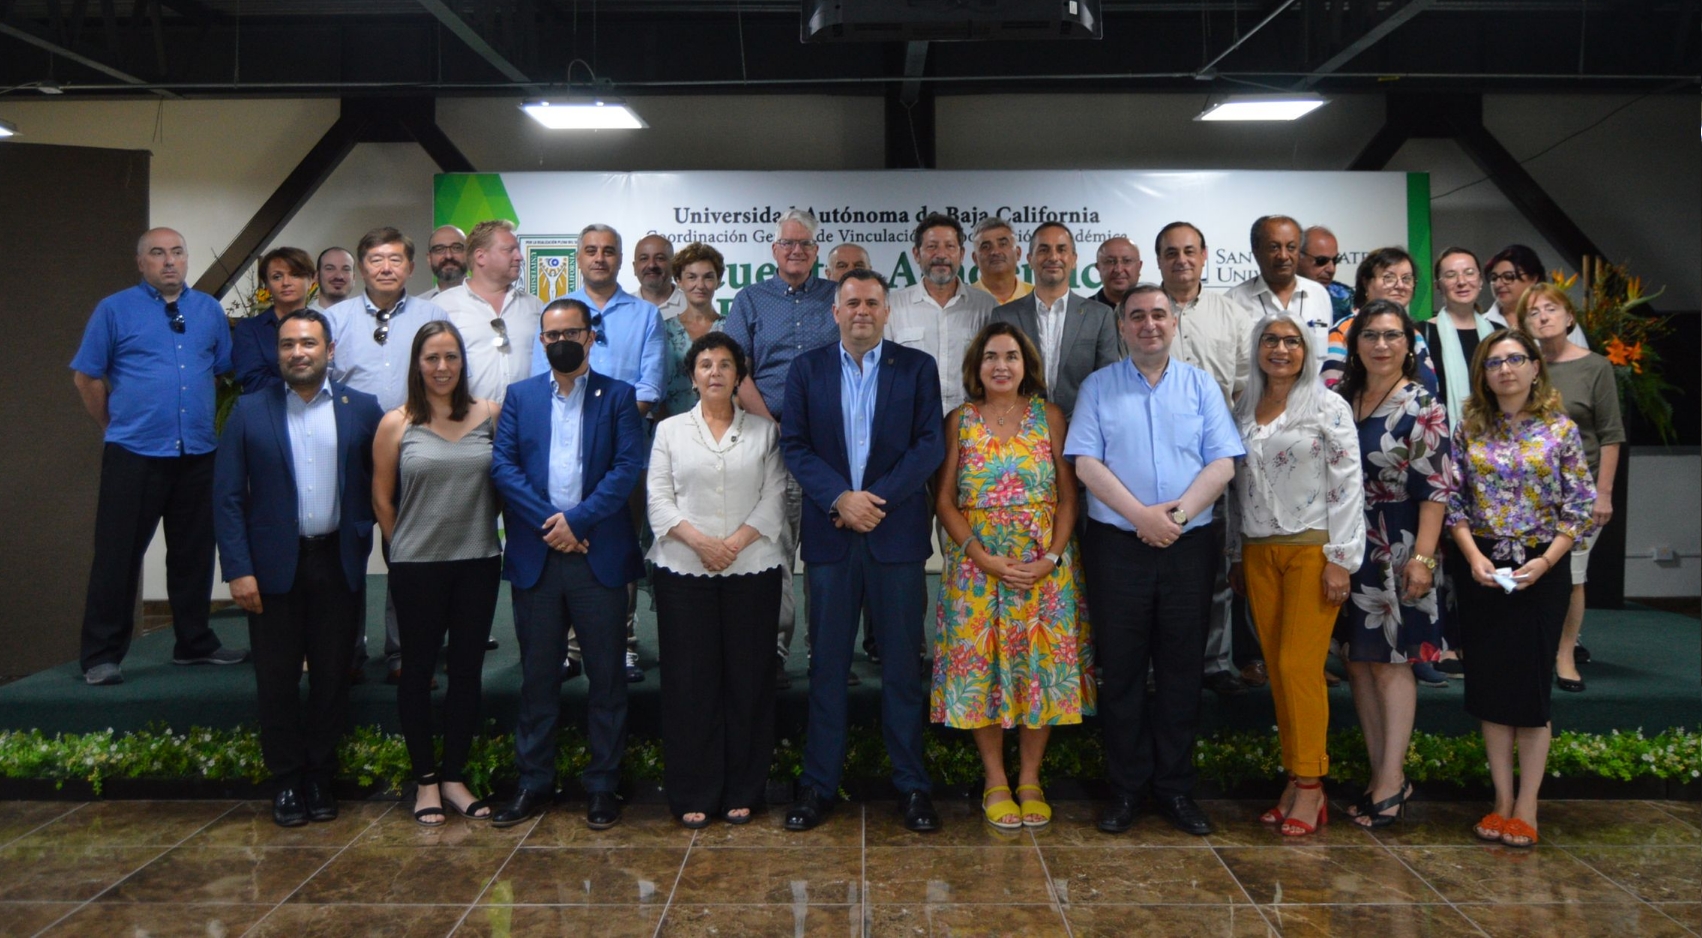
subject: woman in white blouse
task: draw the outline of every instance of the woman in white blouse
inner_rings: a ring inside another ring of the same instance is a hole
[[[773,641],[780,603],[782,554],[777,539],[784,523],[785,472],[778,447],[779,429],[773,421],[744,411],[734,400],[734,389],[748,374],[741,348],[726,333],[709,332],[693,342],[684,359],[700,403],[658,424],[648,470],[648,518],[657,538],[647,557],[653,564],[661,657],[666,663],[662,685],[664,783],[671,809],[687,828],[702,828],[716,813],[729,823],[745,824],[764,795],[774,748]]]
[[[1252,358],[1257,364],[1234,413],[1248,453],[1238,465],[1229,505],[1232,584],[1247,597],[1269,671],[1284,764],[1290,777],[1280,801],[1260,819],[1278,825],[1285,836],[1306,836],[1328,822],[1322,779],[1327,773],[1328,700],[1323,670],[1340,605],[1349,597],[1350,575],[1360,566],[1365,542],[1361,462],[1351,410],[1340,397],[1322,390],[1318,360],[1309,347],[1307,333],[1285,315],[1264,317],[1251,332]]]

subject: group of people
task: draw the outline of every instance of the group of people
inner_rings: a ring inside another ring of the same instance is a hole
[[[1264,820],[1300,837],[1328,822],[1326,657],[1334,647],[1346,663],[1373,775],[1344,811],[1365,827],[1394,823],[1413,792],[1402,771],[1416,707],[1414,663],[1471,662],[1465,707],[1482,721],[1497,798],[1476,834],[1520,847],[1536,842],[1536,795],[1549,740],[1549,688],[1583,689],[1574,661],[1588,546],[1611,514],[1612,475],[1624,433],[1606,360],[1573,342],[1577,312],[1525,247],[1508,248],[1486,265],[1497,305],[1477,311],[1485,270],[1468,250],[1447,248],[1434,265],[1445,307],[1420,327],[1410,313],[1415,261],[1398,247],[1371,252],[1349,292],[1333,284],[1334,235],[1273,214],[1250,229],[1259,275],[1224,292],[1203,289],[1205,235],[1185,221],[1157,232],[1158,283],[1140,280],[1140,249],[1123,237],[1098,247],[1101,291],[1089,299],[1068,288],[1079,258],[1068,227],[1044,222],[1026,238],[1032,284],[1019,280],[1022,240],[997,216],[969,231],[945,214],[921,219],[910,244],[920,283],[892,290],[855,245],[819,257],[815,217],[793,209],[775,227],[775,276],[739,291],[723,319],[714,301],[726,264],[714,247],[647,236],[632,248],[640,295],[621,289],[622,236],[596,223],[579,234],[580,290],[545,304],[524,289],[515,226],[502,220],[433,232],[428,250],[438,291],[408,295],[416,245],[394,227],[371,230],[353,252],[274,249],[259,262],[273,308],[226,330],[217,302],[184,286],[184,240],[169,228],[146,232],[137,249],[143,284],[102,301],[71,367],[107,438],[83,658],[89,684],[116,683],[141,550],[164,515],[179,663],[239,663],[205,627],[214,535],[233,599],[249,614],[265,762],[278,783],[273,816],[282,825],[334,817],[334,749],[363,650],[364,573],[375,526],[390,567],[386,652],[416,783],[414,819],[437,826],[452,812],[505,827],[535,817],[554,796],[560,681],[588,676],[588,825],[615,825],[629,683],[641,679],[632,629],[636,582],[648,578],[658,615],[666,795],[681,824],[746,823],[761,805],[774,749],[774,710],[795,628],[794,558],[805,562],[809,707],[802,776],[784,826],[807,831],[833,811],[845,757],[848,689],[859,631],[881,674],[881,728],[909,830],[938,830],[923,746],[928,721],[970,731],[985,765],[983,815],[1000,829],[1050,823],[1040,770],[1050,729],[1099,713],[1114,796],[1097,823],[1107,833],[1130,829],[1147,799],[1178,829],[1205,835],[1212,823],[1195,802],[1192,756],[1201,690],[1240,691],[1251,645],[1274,697],[1288,786]],[[501,578],[510,581],[522,672],[515,796],[498,803],[467,789],[463,769],[479,718],[480,678]],[[234,367],[245,392],[213,440],[213,377]],[[435,750],[430,689],[447,640],[442,757]],[[937,541],[943,561],[932,627],[924,567]],[[1014,787],[1004,757],[1011,728],[1019,755]],[[971,250],[982,276],[972,285],[959,272]]]

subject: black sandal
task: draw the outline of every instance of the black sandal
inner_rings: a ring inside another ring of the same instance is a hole
[[[436,773],[431,773],[416,780],[415,800],[417,804],[419,787],[430,785],[439,786],[440,805],[435,807],[417,808],[413,812],[413,817],[416,823],[422,826],[436,828],[446,824],[448,815],[447,810],[442,804],[442,795],[440,781]],[[428,820],[431,816],[436,816],[437,820]]]
[[[1402,787],[1395,795],[1376,803],[1363,805],[1359,817],[1366,821],[1361,826],[1371,829],[1379,829],[1390,826],[1404,818],[1407,804],[1414,792],[1410,780],[1404,780]],[[1392,808],[1396,809],[1396,813],[1392,815],[1381,813]]]
[[[683,813],[679,819],[681,824],[686,828],[692,830],[697,830],[705,828],[709,825],[711,818],[708,812],[685,812],[688,813],[697,813],[703,816],[696,820],[687,820]]]
[[[754,809],[745,808],[746,813],[742,816],[733,814],[731,810],[740,810],[738,809],[730,809],[722,814],[722,819],[727,823],[733,825],[741,825],[748,824],[754,816]]]
[[[464,808],[456,804],[448,798],[443,798],[444,803],[464,818],[471,820],[489,820],[494,811],[494,807],[488,799],[479,799],[470,803]],[[485,814],[477,814],[481,809],[486,810]]]

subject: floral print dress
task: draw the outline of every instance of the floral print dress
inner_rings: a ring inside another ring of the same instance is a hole
[[[1414,552],[1421,505],[1429,501],[1446,505],[1455,487],[1445,406],[1419,385],[1408,383],[1357,425],[1365,484],[1366,554],[1360,569],[1351,576],[1351,600],[1345,604],[1338,620],[1336,637],[1348,645],[1350,660],[1383,663],[1437,660],[1444,649],[1437,586],[1413,602],[1403,602],[1400,576]]]
[[[1077,723],[1094,711],[1095,685],[1091,676],[1091,648],[1077,552],[1073,542],[1065,552],[1062,565],[1030,591],[1019,591],[988,577],[960,547],[947,541],[938,605],[931,720],[957,728],[1039,726]],[[993,554],[1033,562],[1050,549],[1057,502],[1054,456],[1043,399],[1032,399],[1019,430],[1005,441],[993,437],[975,404],[963,404],[957,426],[959,445],[957,502],[975,537]]]

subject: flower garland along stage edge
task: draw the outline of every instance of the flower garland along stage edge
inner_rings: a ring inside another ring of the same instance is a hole
[[[97,796],[108,779],[261,783],[267,777],[255,731],[194,728],[183,734],[164,727],[128,733],[102,732],[48,735],[38,731],[0,731],[0,779],[88,783]],[[1653,779],[1692,784],[1702,777],[1702,733],[1676,727],[1650,736],[1640,730],[1601,735],[1563,731],[1554,737],[1547,764],[1551,777],[1628,782]],[[1280,748],[1274,730],[1268,733],[1222,732],[1199,741],[1193,758],[1202,781],[1224,788],[1281,777]],[[1406,772],[1414,782],[1475,786],[1488,782],[1488,768],[1481,738],[1415,732],[1407,757]],[[365,726],[346,736],[339,751],[340,780],[401,792],[412,777],[403,737]],[[1061,727],[1054,733],[1042,771],[1048,779],[1098,780],[1104,777],[1104,751],[1097,728]],[[933,732],[927,736],[927,759],[935,780],[950,788],[981,785],[981,761],[968,734]],[[515,779],[512,737],[488,733],[475,739],[466,772],[473,790],[489,790],[493,781]],[[883,780],[891,773],[878,728],[858,727],[850,732],[845,778],[850,781]],[[1357,782],[1368,777],[1362,736],[1357,728],[1331,732],[1328,745],[1334,781]],[[659,783],[663,777],[661,743],[653,739],[632,739],[628,745],[622,773],[629,782]],[[561,778],[575,778],[590,760],[586,738],[576,730],[564,730],[559,740],[558,771]],[[794,780],[802,771],[802,742],[786,739],[777,744],[773,777]]]

